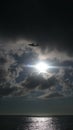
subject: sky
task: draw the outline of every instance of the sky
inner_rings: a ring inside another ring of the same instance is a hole
[[[55,3],[57,2],[51,3],[53,2],[49,3],[48,2],[43,0],[42,2],[38,0],[32,0],[30,1],[26,0],[28,1],[17,2],[11,1],[1,2],[0,15],[0,101],[8,100],[16,98],[17,99],[16,103],[22,97],[25,101],[26,102],[34,99],[34,101],[43,101],[46,105],[47,103],[46,102],[52,99],[53,99],[53,103],[55,99],[59,99],[64,100],[64,98],[73,98],[73,10],[72,6],[73,7],[71,2]],[[53,67],[48,69],[46,73],[39,73],[39,72],[38,70],[37,72],[35,67],[31,67],[41,62],[42,60],[45,64],[46,62],[48,66],[53,66]],[[39,46],[35,47],[28,45],[31,44],[34,43],[41,45]],[[4,105],[3,105],[1,109],[2,112],[2,109]],[[55,69],[54,67],[55,65],[56,67]],[[9,102],[8,105],[10,104]]]

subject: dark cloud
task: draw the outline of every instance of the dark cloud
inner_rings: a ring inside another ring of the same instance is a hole
[[[5,70],[2,68],[0,68],[0,84],[4,84],[2,83],[6,82],[6,78],[7,74]]]
[[[30,90],[32,90],[36,88],[37,86],[38,88],[38,86],[42,80],[42,79],[43,78],[38,75],[33,75],[27,78],[25,83],[22,83],[23,86],[24,84],[26,88]]]
[[[6,63],[7,62],[6,58],[2,57],[0,57],[0,64],[2,64],[2,65]]]
[[[20,75],[15,79],[16,81],[16,83],[20,83],[20,82],[24,81],[25,78],[27,74],[24,74],[26,73],[22,71],[18,74]]]
[[[44,77],[40,83],[39,89],[43,90],[44,89],[50,89],[53,85],[55,87],[57,83],[58,82],[56,78],[52,76],[51,78],[45,79],[44,80]]]
[[[10,83],[6,83],[4,86],[0,86],[0,97],[12,95],[12,93],[16,91],[17,90],[16,87],[12,87],[11,89],[10,85],[11,87]]]
[[[12,97],[15,96],[19,96],[17,97],[22,96],[24,96],[24,98],[28,98],[29,93],[30,94],[29,90],[28,92],[26,88],[21,88],[23,87],[19,88],[16,87],[15,90],[11,95]]]
[[[51,87],[56,85],[58,81],[57,80],[55,77],[50,77],[52,78],[45,79],[42,74],[36,74],[38,75],[34,74],[36,75],[32,74],[31,76],[26,79],[25,83],[22,83],[22,86],[26,86],[25,87],[30,90],[32,89],[33,91],[36,87],[40,90],[50,89]]]

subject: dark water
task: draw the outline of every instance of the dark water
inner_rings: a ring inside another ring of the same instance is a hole
[[[73,130],[73,116],[66,116],[50,117],[32,117],[16,116],[0,116],[0,130]]]

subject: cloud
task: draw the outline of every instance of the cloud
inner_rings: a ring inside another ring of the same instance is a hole
[[[0,67],[0,84],[4,84],[2,83],[6,82],[6,78],[7,74],[5,70],[4,69]]]
[[[31,73],[33,74],[32,75],[28,76],[25,81],[26,82],[23,82],[20,84],[30,90],[35,90],[37,87],[37,90],[41,90],[50,89],[52,86],[57,84],[57,79],[54,77],[50,77],[52,78],[45,79],[42,74]]]
[[[29,92],[26,90],[25,89],[25,88],[20,85],[19,82],[19,80],[21,84],[23,80],[24,82],[27,76],[28,78],[28,76],[31,72],[32,75],[32,69],[28,68],[27,65],[32,63],[36,61],[32,60],[35,58],[36,59],[37,57],[35,53],[33,53],[32,49],[28,48],[24,49],[26,48],[22,49],[21,48],[22,53],[19,54],[19,52],[20,50],[19,50],[21,46],[19,44],[19,47],[15,49],[14,46],[12,49],[10,46],[5,48],[6,47],[2,47],[0,53],[1,53],[1,57],[0,59],[1,63],[0,70],[0,87],[2,95],[0,93],[1,97],[8,96],[20,96],[25,95]],[[10,85],[8,88],[7,85],[9,82],[10,84]],[[23,46],[21,47],[23,48]]]
[[[63,69],[63,73],[59,71],[58,70],[56,75],[56,72],[49,72],[54,74],[50,75],[52,76],[47,75],[47,77],[43,75],[46,75],[44,74],[40,74],[33,71],[32,73],[32,71],[28,73],[27,74],[28,70],[27,68],[26,71],[27,75],[26,77],[25,71],[25,67],[21,69],[20,68],[19,74],[17,77],[15,73],[17,72],[17,67],[13,66],[15,68],[12,69],[8,71],[10,72],[5,73],[7,72],[3,69],[1,69],[1,74],[0,72],[1,76],[0,75],[1,79],[1,89],[2,93],[3,93],[1,96],[3,95],[4,97],[4,93],[5,93],[5,96],[24,96],[22,95],[29,97],[30,94],[31,96],[31,91],[37,92],[37,97],[35,98],[38,98],[38,91],[44,92],[46,94],[44,95],[49,95],[51,93],[56,93],[54,92],[58,93],[58,91],[60,95],[67,96],[73,95],[72,89],[73,87],[72,88],[73,82],[72,80],[73,76],[73,71],[72,67],[66,68],[68,69],[62,68]],[[66,61],[67,65],[66,67],[70,66],[72,62],[68,61],[70,62]],[[6,87],[7,82],[11,83],[9,87]],[[8,90],[7,91],[9,92],[7,93],[3,92],[4,91]],[[12,66],[12,64],[10,64],[9,68],[11,66]],[[11,76],[10,78],[10,74],[11,72]],[[41,93],[41,97],[43,96]],[[52,94],[51,97],[49,98],[52,98]],[[9,75],[9,79],[8,77]],[[63,65],[63,62],[62,63]],[[16,64],[13,64],[14,65]]]
[[[54,93],[50,93],[52,94],[48,93],[43,95],[38,97],[38,98],[43,99],[56,98],[58,98],[65,97],[61,94],[56,92]]]
[[[22,83],[22,86],[25,86],[27,89],[32,90],[34,90],[37,86],[38,88],[38,86],[42,80],[42,77],[38,76],[40,75],[35,75],[33,74],[29,76],[28,76],[25,82],[26,83]]]
[[[18,42],[16,39],[16,43],[14,40],[14,43],[12,42],[1,45],[0,52],[0,86],[2,93],[1,97],[2,96],[11,96],[25,96],[30,97],[32,91],[33,92],[37,94],[36,98],[38,98],[38,91],[41,92],[41,97],[42,95],[43,91],[45,95],[47,95],[51,93],[57,93],[65,95],[63,96],[68,96],[73,95],[73,80],[72,82],[73,76],[73,62],[72,57],[68,56],[64,51],[64,53],[60,51],[60,53],[57,49],[51,50],[51,48],[48,52],[48,48],[46,49],[44,49],[44,53],[42,53],[41,48],[42,50],[41,46],[43,46],[43,43],[40,43],[40,48],[33,48],[28,46],[28,44],[30,41],[18,40]],[[61,68],[57,68],[55,69],[53,68],[48,70],[47,74],[40,74],[33,68],[27,66],[32,64],[34,64],[40,61],[40,60],[44,60],[42,61],[47,62],[48,65],[57,66]],[[10,83],[10,86],[8,87],[7,88],[7,83]],[[46,44],[46,48],[47,46],[49,44]],[[34,94],[33,94],[34,96],[36,95]],[[7,91],[9,92],[4,92]],[[61,67],[59,66],[63,66]],[[52,96],[51,97],[52,99]]]
[[[17,90],[16,87],[10,87],[10,83],[6,83],[4,86],[0,86],[0,97],[3,97],[8,96],[12,94],[13,96],[13,92],[15,92]]]
[[[41,80],[40,85],[38,89],[42,89],[41,90],[45,89],[49,89],[49,91],[51,87],[56,85],[57,83],[57,79],[53,76],[47,79],[44,79],[44,78]]]
[[[0,57],[0,64],[4,65],[7,61],[6,58],[2,57]]]

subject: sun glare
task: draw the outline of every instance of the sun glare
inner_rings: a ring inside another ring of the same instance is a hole
[[[48,69],[48,65],[46,63],[42,62],[41,62],[37,64],[36,65],[35,67],[39,72],[46,73],[47,69]]]

